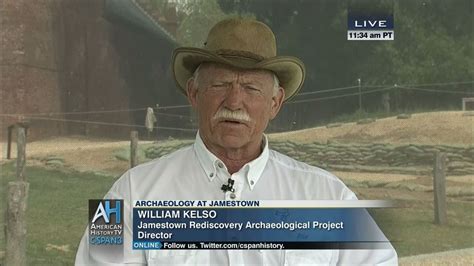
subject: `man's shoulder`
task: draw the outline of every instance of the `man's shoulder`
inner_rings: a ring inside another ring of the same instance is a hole
[[[310,165],[304,162],[295,159],[279,152],[275,150],[270,149],[270,154],[269,159],[278,167],[280,167],[301,175],[316,175],[330,179],[336,181],[340,181],[338,177],[328,171],[316,166]]]
[[[309,195],[308,198],[317,199],[356,199],[355,194],[335,175],[323,169],[294,159],[288,156],[273,150],[270,150],[270,154],[269,159],[272,165],[269,167],[275,167],[274,171],[277,173],[284,173],[284,175],[292,179],[293,185],[302,187],[301,193]]]

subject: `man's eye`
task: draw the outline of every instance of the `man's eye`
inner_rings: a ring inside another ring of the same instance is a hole
[[[261,91],[257,88],[252,86],[245,86],[245,89],[252,91],[259,92],[257,91]]]
[[[225,87],[225,84],[221,83],[215,83],[217,84],[212,84],[211,87],[216,88],[220,88]]]

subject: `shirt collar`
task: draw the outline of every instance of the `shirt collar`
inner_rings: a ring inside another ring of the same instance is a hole
[[[268,160],[269,156],[268,139],[264,134],[263,149],[261,154],[255,159],[245,164],[239,171],[245,171],[245,175],[248,184],[251,190],[252,190],[260,178]],[[217,168],[219,164],[225,165],[220,159],[207,149],[200,136],[198,131],[194,145],[194,149],[198,159],[206,174],[211,182],[216,176]]]

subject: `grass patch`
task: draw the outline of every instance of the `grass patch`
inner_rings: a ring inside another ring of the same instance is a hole
[[[474,218],[473,203],[469,202],[451,201],[447,203],[448,215],[448,225],[442,226],[433,224],[434,216],[434,211],[431,203],[424,201],[410,201],[403,204],[407,207],[400,208],[371,211],[372,215],[387,237],[390,240],[397,251],[399,257],[430,253],[474,247]]]
[[[114,157],[119,160],[129,162],[130,160],[130,147],[128,146],[126,147],[120,148],[115,150],[114,153]],[[146,161],[147,161],[147,159],[145,155],[145,151],[144,146],[146,145],[139,145],[137,151],[137,153],[138,161],[142,163]]]
[[[91,173],[70,172],[66,173],[58,170],[51,170],[38,167],[27,167],[26,174],[30,184],[27,215],[27,265],[73,265],[76,251],[87,224],[88,217],[88,199],[102,198],[114,182],[115,178],[95,175]],[[13,164],[2,165],[0,176],[4,183],[0,187],[0,196],[2,200],[6,198],[6,184],[15,179],[15,169]],[[66,252],[57,250],[45,250],[48,244],[60,246],[68,245],[70,251]],[[4,250],[5,242],[3,231],[0,235],[0,250]],[[2,204],[0,211],[3,215],[6,206]],[[3,216],[0,221],[4,220]]]

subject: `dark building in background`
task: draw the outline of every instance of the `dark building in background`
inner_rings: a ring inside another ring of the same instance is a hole
[[[6,138],[7,127],[17,122],[26,120],[30,123],[29,140],[58,135],[78,135],[127,138],[131,130],[137,129],[144,133],[145,108],[160,105],[186,104],[185,100],[175,88],[169,65],[171,53],[175,45],[174,37],[177,26],[175,10],[171,8],[162,14],[149,14],[137,1],[80,0],[45,0],[39,1],[17,0],[4,0],[0,8],[1,30],[1,113],[14,115],[1,117],[2,140]],[[176,110],[188,114],[190,110]],[[175,132],[163,132],[163,134],[175,134]],[[158,123],[166,122],[163,117]],[[180,120],[181,128],[185,125]],[[140,125],[135,127],[129,125]]]

